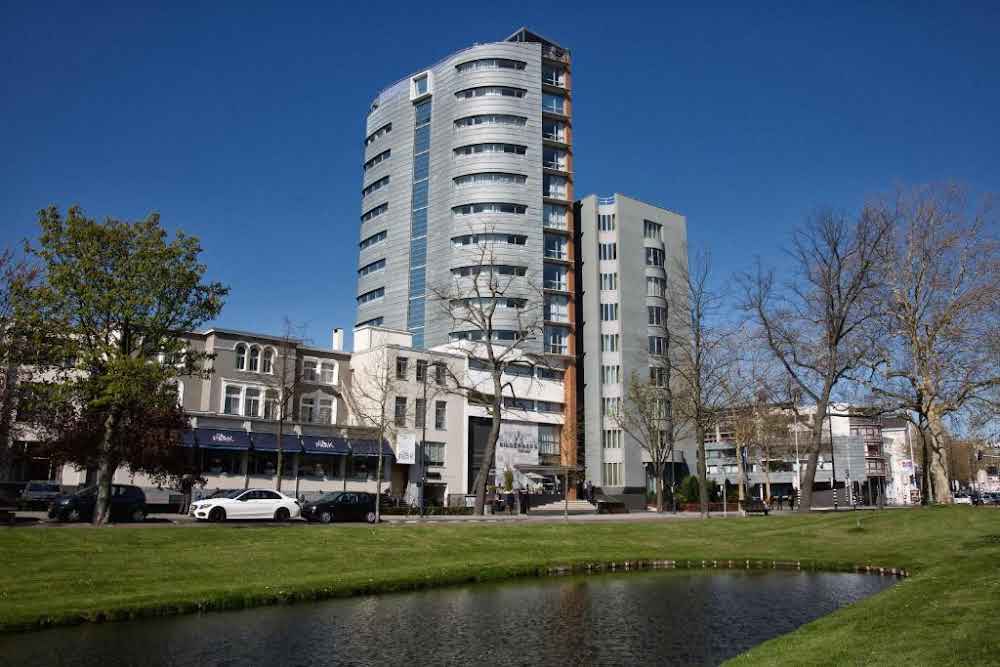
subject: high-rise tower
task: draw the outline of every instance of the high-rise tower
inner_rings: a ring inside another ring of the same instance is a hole
[[[524,350],[556,356],[567,369],[565,383],[567,424],[576,424],[576,408],[573,207],[570,56],[566,48],[522,28],[503,41],[468,47],[381,90],[368,109],[364,147],[356,325],[371,324],[413,332],[413,346],[428,348],[461,339],[482,339],[482,332],[457,329],[442,307],[429,299],[429,289],[469,274],[485,255],[475,251],[488,246],[491,270],[523,284],[525,297],[544,301],[544,336],[526,343]],[[506,299],[494,321],[494,339],[499,345],[517,338],[523,298]],[[563,463],[576,464],[576,446],[564,438]]]

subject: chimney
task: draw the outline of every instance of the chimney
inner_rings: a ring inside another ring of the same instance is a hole
[[[332,334],[332,350],[337,351],[341,351],[343,347],[343,330],[340,328],[334,328]]]

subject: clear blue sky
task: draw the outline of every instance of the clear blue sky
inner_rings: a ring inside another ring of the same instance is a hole
[[[980,191],[1000,192],[1000,3],[823,3],[801,8],[699,7],[558,4],[466,3],[403,3],[393,9],[377,3],[321,3],[305,6],[204,3],[140,9],[107,5],[7,2],[0,15],[0,244],[11,244],[35,232],[35,211],[46,205],[81,204],[90,216],[134,218],[159,210],[164,224],[201,237],[211,276],[233,287],[219,325],[277,333],[284,316],[306,323],[315,343],[326,345],[331,327],[353,324],[364,115],[378,89],[473,42],[497,41],[524,24],[573,50],[577,194],[622,192],[686,214],[693,244],[710,247],[722,275],[747,266],[756,253],[772,259],[791,228],[819,205],[854,210],[867,196],[907,183],[957,179]]]

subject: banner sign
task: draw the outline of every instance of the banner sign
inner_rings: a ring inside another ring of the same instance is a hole
[[[396,448],[396,463],[404,465],[415,465],[417,460],[416,451],[416,438],[415,434],[409,433],[401,433],[397,435]]]
[[[495,483],[499,488],[504,486],[504,472],[509,469],[514,473],[514,488],[525,488],[525,481],[522,474],[516,471],[516,465],[539,465],[538,425],[527,423],[501,422],[495,457]]]

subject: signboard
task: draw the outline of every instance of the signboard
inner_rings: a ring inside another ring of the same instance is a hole
[[[416,451],[416,438],[415,434],[409,433],[401,433],[397,435],[396,444],[396,463],[404,465],[415,465],[417,460]]]
[[[539,465],[539,455],[538,428],[537,424],[507,422],[502,422],[497,443],[495,462],[495,483],[499,488],[504,486],[504,472],[509,469],[514,472],[514,488],[525,488],[525,481],[522,474],[516,471],[516,465]]]

